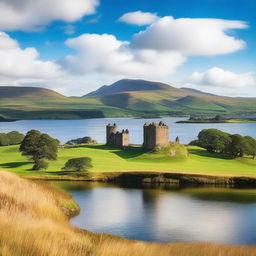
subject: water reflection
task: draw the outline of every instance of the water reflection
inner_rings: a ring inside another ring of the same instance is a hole
[[[133,188],[121,187],[117,185],[102,184],[98,183],[74,182],[54,182],[55,186],[63,188],[70,192],[81,207],[81,214],[71,220],[72,224],[96,232],[105,232],[126,237],[132,239],[137,239],[147,241],[159,241],[163,242],[176,241],[210,241],[228,244],[256,244],[256,189],[239,189],[206,187],[192,188],[182,188],[175,186]]]

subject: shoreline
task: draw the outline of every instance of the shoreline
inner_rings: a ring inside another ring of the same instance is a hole
[[[34,180],[57,181],[68,181],[95,182],[112,183],[128,185],[159,184],[166,184],[189,185],[216,185],[247,186],[256,187],[256,176],[241,175],[237,175],[219,174],[221,175],[211,174],[190,173],[182,172],[183,173],[175,172],[152,172],[154,171],[142,172],[131,171],[127,172],[105,172],[91,173],[81,174],[77,173],[77,176],[70,177],[60,176],[44,176],[40,177],[36,176],[24,176],[25,178]]]

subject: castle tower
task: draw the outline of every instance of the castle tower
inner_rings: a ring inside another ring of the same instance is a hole
[[[124,147],[128,147],[129,145],[129,133],[128,129],[124,130],[122,130],[122,132],[117,131],[117,127],[116,124],[108,124],[106,127],[106,144],[111,146]]]
[[[106,144],[109,145],[113,145],[114,143],[113,138],[113,134],[116,134],[117,132],[117,128],[116,124],[108,124],[106,127]]]
[[[152,150],[156,148],[158,146],[167,146],[169,143],[169,127],[165,124],[162,122],[157,123],[159,124],[152,122],[154,123],[145,123],[143,128],[144,130],[144,140],[143,147],[146,149]]]

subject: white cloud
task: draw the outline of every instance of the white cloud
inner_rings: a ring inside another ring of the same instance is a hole
[[[250,73],[242,73],[238,74],[230,71],[227,71],[217,67],[215,67],[210,69],[205,72],[199,73],[201,72],[194,72],[187,80],[188,82],[193,84],[209,86],[218,87],[227,87],[242,88],[247,87],[256,86],[256,78]]]
[[[117,40],[115,36],[106,34],[101,35],[95,34],[84,34],[79,37],[67,40],[66,45],[76,50],[78,55],[71,55],[66,57],[62,64],[72,72],[82,74],[95,72],[96,73],[101,73],[117,75],[121,75],[127,77],[147,78],[154,77],[154,78],[166,76],[173,74],[178,66],[184,62],[186,58],[177,52],[171,51],[160,51],[148,49],[132,49],[129,42]]]
[[[95,8],[99,5],[99,0],[0,0],[0,30],[7,31],[21,30],[30,31],[35,31],[50,23],[55,20],[60,20],[68,22],[72,22],[76,21],[80,19],[85,15],[95,13]]]
[[[152,24],[154,22],[158,19],[158,16],[154,13],[137,11],[135,12],[130,12],[125,14],[120,17],[118,21],[119,21],[134,25],[139,25],[139,26]]]
[[[60,76],[62,73],[61,69],[59,65],[52,61],[42,61],[38,60],[38,51],[34,48],[29,48],[21,49],[18,42],[10,37],[9,35],[3,32],[0,32],[0,77],[5,78],[5,80],[14,79],[39,79],[44,78],[51,79]]]
[[[175,19],[169,16],[167,16],[159,19],[145,30],[135,34],[132,43],[133,48],[146,49],[152,49],[160,51],[163,50],[171,50],[178,51],[183,54],[189,56],[203,56],[223,54],[231,53],[243,49],[246,44],[243,40],[238,40],[226,32],[232,29],[242,29],[247,28],[246,22],[239,21],[216,19],[201,19],[185,18]]]

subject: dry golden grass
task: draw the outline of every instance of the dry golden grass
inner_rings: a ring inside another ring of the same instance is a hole
[[[69,225],[68,213],[78,208],[69,195],[63,192],[59,191],[47,186],[20,178],[12,174],[0,171],[0,256],[7,256],[83,256],[152,256],[156,255],[163,256],[167,255],[174,256],[256,256],[256,248],[243,246],[232,247],[206,243],[171,243],[167,244],[153,243],[146,243],[137,241],[133,241],[105,234],[94,234],[88,231],[77,229]]]

